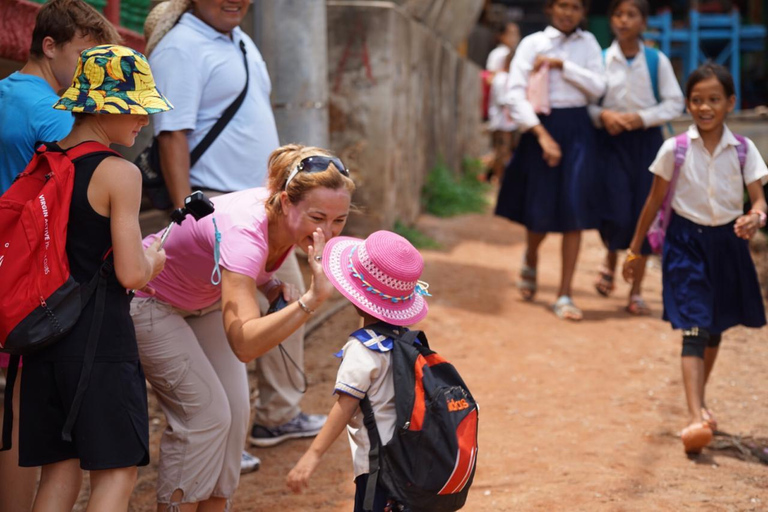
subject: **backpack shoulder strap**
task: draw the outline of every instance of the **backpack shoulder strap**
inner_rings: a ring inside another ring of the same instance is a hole
[[[675,142],[674,163],[673,174],[666,194],[662,203],[661,209],[664,215],[664,228],[665,230],[670,218],[671,205],[681,168],[684,162],[689,143],[687,132],[675,136]]]
[[[369,469],[368,478],[365,493],[363,510],[367,511],[372,511],[374,502],[376,487],[377,487],[380,470],[380,460],[381,440],[375,420],[373,409],[367,394],[360,402],[360,407],[363,414],[363,422],[368,432],[370,445],[369,460]]]
[[[652,90],[657,103],[661,102],[660,98],[658,80],[659,56],[659,52],[655,49],[643,44],[645,58],[650,77]]]
[[[605,69],[606,63],[606,57],[608,49],[609,48],[604,48],[606,49],[602,49],[601,53],[603,66]],[[605,98],[605,94],[598,99],[598,106],[602,106],[603,103]]]
[[[747,138],[742,135],[733,133],[734,137],[739,141],[739,145],[736,146],[736,150],[742,174],[743,174],[745,168],[748,149],[749,149]]]
[[[689,144],[689,138],[687,133],[683,133],[675,136],[675,152],[673,180],[677,177],[684,162]]]
[[[66,150],[64,152],[72,161],[92,153],[101,153],[103,152],[110,153],[116,156],[121,156],[118,152],[96,141],[87,141]]]
[[[401,340],[410,345],[416,344],[417,340],[420,345],[428,349],[429,349],[429,344],[426,336],[424,332],[419,330],[410,330],[403,334],[400,338]]]
[[[6,451],[11,449],[12,445],[13,406],[13,402],[14,388],[16,383],[18,370],[20,362],[20,356],[11,354],[6,376],[6,387],[4,393],[4,402],[2,437],[2,447],[0,447],[0,451]]]

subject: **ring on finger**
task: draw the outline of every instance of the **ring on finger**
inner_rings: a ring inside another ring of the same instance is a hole
[[[322,256],[318,255],[317,255],[313,257],[315,258],[314,259],[319,262],[322,260]]]

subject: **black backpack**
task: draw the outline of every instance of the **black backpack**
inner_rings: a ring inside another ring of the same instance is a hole
[[[378,479],[396,501],[412,512],[453,512],[464,506],[475,473],[477,453],[478,405],[454,366],[431,350],[425,334],[420,331],[399,331],[386,324],[379,323],[367,328],[394,340],[390,363],[393,371],[395,395],[396,419],[394,435],[388,443],[382,446],[369,398],[365,397],[360,403],[371,444],[369,477],[366,492],[364,510],[371,510]]]

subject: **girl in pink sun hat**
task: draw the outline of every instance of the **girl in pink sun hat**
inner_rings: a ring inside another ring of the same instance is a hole
[[[394,384],[390,355],[394,343],[393,339],[377,333],[376,325],[386,327],[383,331],[403,332],[405,326],[413,325],[423,319],[429,311],[426,300],[428,284],[419,280],[424,266],[422,256],[406,239],[392,232],[377,231],[364,240],[348,237],[337,237],[327,242],[322,257],[323,268],[330,281],[356,308],[362,320],[363,328],[352,333],[340,353],[342,360],[337,376],[334,392],[339,399],[330,411],[327,422],[310,447],[287,476],[286,483],[295,492],[299,492],[308,485],[309,478],[318,465],[322,456],[347,426],[352,451],[356,490],[354,511],[362,511],[369,471],[369,453],[371,445],[360,408],[360,401],[367,396],[373,409],[382,445],[386,444],[394,434],[396,416]],[[379,512],[393,506],[388,492],[379,479],[375,494],[373,510]]]
[[[423,296],[427,295],[425,283],[418,281],[424,266],[422,256],[406,239],[394,233],[386,231],[377,231],[364,240],[348,237],[339,237],[327,243],[323,256],[323,267],[326,274],[336,289],[363,312],[379,320],[398,326],[403,326],[415,324],[426,316],[428,308]]]

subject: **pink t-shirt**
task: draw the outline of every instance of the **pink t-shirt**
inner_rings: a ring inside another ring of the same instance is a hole
[[[221,298],[221,285],[212,283],[212,274],[214,270],[214,246],[215,238],[214,219],[221,235],[219,264],[221,268],[251,277],[259,286],[269,281],[290,251],[282,255],[272,271],[267,272],[265,268],[268,255],[268,221],[264,203],[270,194],[266,188],[253,188],[212,198],[216,210],[213,214],[197,221],[189,215],[181,224],[174,227],[165,243],[166,263],[163,271],[148,285],[155,289],[157,298],[182,310],[196,310],[203,309],[213,304]],[[162,235],[162,231],[144,238],[145,248]],[[137,297],[148,297],[142,293],[137,291]]]

